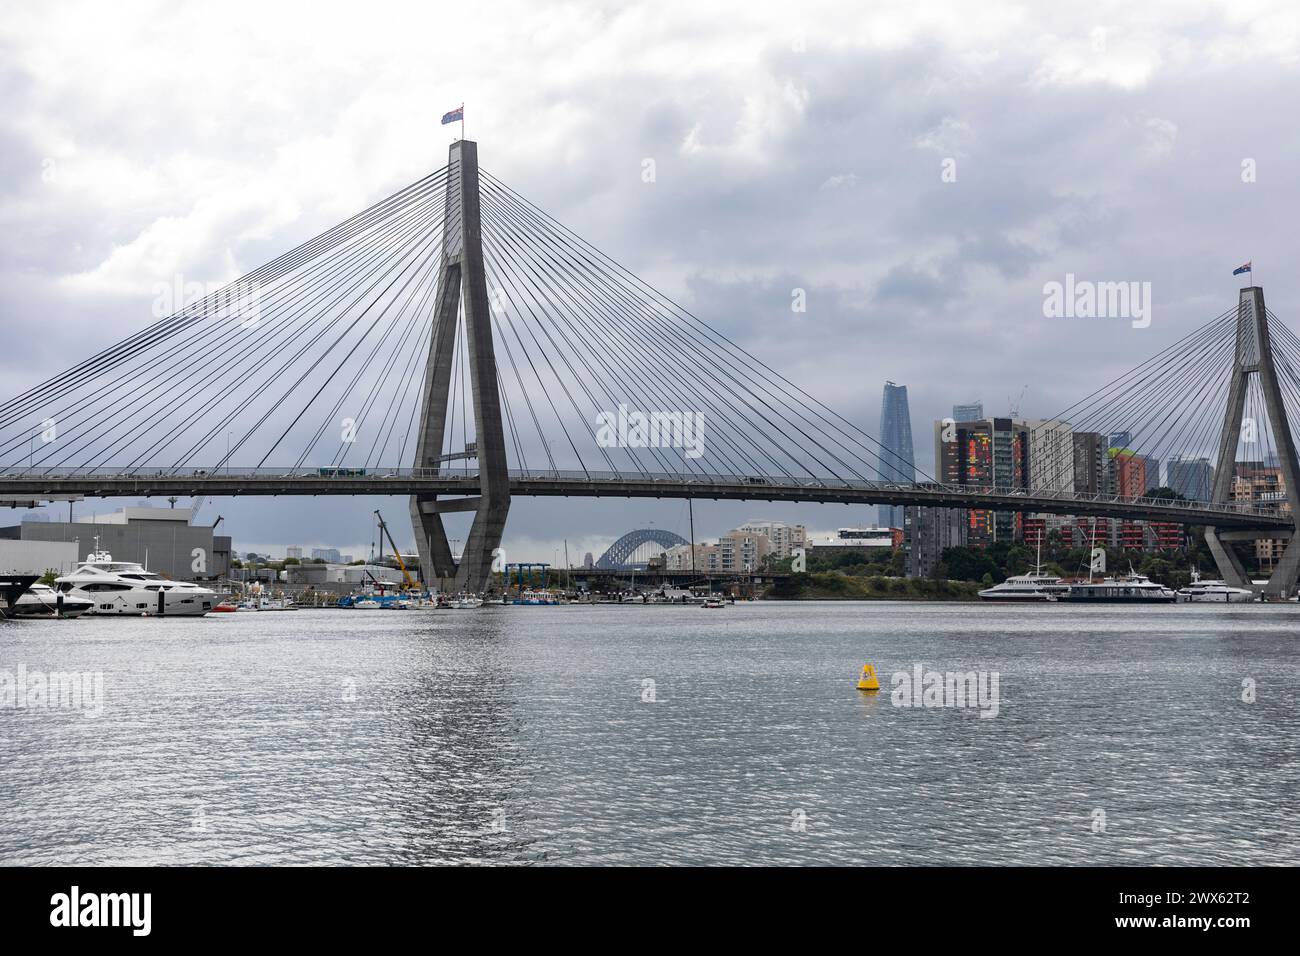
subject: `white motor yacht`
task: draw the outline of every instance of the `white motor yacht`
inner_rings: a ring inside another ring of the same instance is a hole
[[[1042,543],[1040,538],[1038,545],[1038,554],[1034,569],[1028,573],[1010,576],[1003,582],[978,592],[980,598],[987,601],[1003,602],[1030,603],[1056,601],[1062,595],[1069,591],[1069,585],[1063,584],[1060,577],[1043,572],[1041,559]]]
[[[62,594],[46,584],[35,583],[16,600],[12,613],[15,618],[47,617],[75,618],[89,611],[94,603],[90,600],[69,594]]]
[[[1193,571],[1191,584],[1177,591],[1179,602],[1200,603],[1253,603],[1256,599],[1255,592],[1250,589],[1230,586],[1221,580],[1201,580],[1198,572]]]
[[[158,616],[200,616],[210,612],[218,601],[214,591],[189,582],[171,580],[149,571],[138,563],[115,561],[110,553],[96,550],[74,572],[56,579],[58,589],[66,599],[72,597],[91,601],[92,606],[87,613],[98,615]]]
[[[1054,601],[1069,590],[1069,585],[1063,584],[1061,578],[1037,570],[1023,575],[1015,575],[996,585],[978,592],[980,598],[987,601],[1025,603]]]

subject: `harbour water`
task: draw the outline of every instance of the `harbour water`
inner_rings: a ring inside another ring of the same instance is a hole
[[[94,619],[0,623],[0,674],[103,673],[99,715],[64,707],[0,706],[0,864],[397,864],[476,863],[743,864],[1297,864],[1300,860],[1300,614],[1298,606],[1019,607],[896,603],[754,603],[713,611],[696,607],[594,606],[408,612],[312,611],[216,615],[194,620]],[[923,670],[998,673],[997,716],[982,718],[978,708],[894,706],[891,675]],[[879,695],[859,693],[854,682],[867,661],[882,677]]]

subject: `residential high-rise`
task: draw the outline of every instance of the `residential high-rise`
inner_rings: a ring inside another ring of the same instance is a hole
[[[720,537],[717,546],[721,571],[747,573],[760,569],[764,559],[771,551],[771,545],[766,535],[739,531],[733,531]]]
[[[1070,423],[1057,420],[1032,420],[1024,423],[1029,426],[1030,434],[1029,463],[1030,471],[1029,486],[1036,491],[1072,491],[1074,483],[1074,454],[1073,431]]]
[[[1072,436],[1074,457],[1073,469],[1074,473],[1073,489],[1076,493],[1099,494],[1105,490],[1105,470],[1107,446],[1102,435],[1096,432],[1074,432]]]
[[[1117,446],[1113,446],[1109,449],[1110,465],[1108,475],[1109,493],[1128,498],[1142,497],[1147,489],[1146,470],[1146,460],[1141,456]]]
[[[980,420],[984,418],[984,413],[982,403],[978,401],[974,403],[953,405],[952,419],[957,422]]]
[[[1271,466],[1263,462],[1247,462],[1239,461],[1235,463],[1231,494],[1234,501],[1248,501],[1271,510],[1285,513],[1291,510],[1286,494],[1285,481],[1280,467]],[[1286,539],[1258,539],[1254,541],[1256,558],[1264,568],[1272,568],[1281,557],[1287,543]]]
[[[1207,458],[1173,458],[1166,465],[1166,485],[1189,500],[1208,501],[1212,495],[1214,469]]]
[[[932,577],[945,549],[966,546],[966,512],[960,509],[925,506],[908,506],[906,510],[905,524],[906,572],[909,577]]]
[[[767,536],[770,546],[770,553],[781,559],[790,557],[795,549],[807,547],[807,535],[805,525],[791,525],[778,521],[766,521],[754,520],[742,525],[734,531]]]
[[[882,401],[880,425],[880,440],[883,446],[878,467],[878,478],[883,481],[912,483],[916,480],[910,414],[906,386],[887,381],[884,386]],[[878,522],[882,527],[902,528],[904,520],[904,506],[879,505],[878,510]]]
[[[949,424],[935,422],[937,478],[946,483],[978,486],[1001,490],[1028,489],[1030,476],[1030,426],[1004,417]],[[972,509],[967,512],[967,535],[970,546],[983,546],[996,541],[1012,541],[1018,537],[1020,517],[1012,512],[992,512]]]

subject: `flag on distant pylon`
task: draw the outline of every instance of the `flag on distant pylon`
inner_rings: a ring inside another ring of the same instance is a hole
[[[446,113],[442,116],[441,125],[446,125],[454,122],[463,121],[464,117],[463,112],[465,107],[462,105],[453,110]]]
[[[1243,273],[1252,272],[1252,263],[1249,261],[1235,269],[1232,274],[1235,276]]]

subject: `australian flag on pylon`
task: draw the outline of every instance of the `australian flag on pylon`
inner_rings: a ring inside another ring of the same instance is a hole
[[[1232,274],[1235,276],[1243,273],[1252,272],[1252,262],[1247,262],[1234,270]]]
[[[463,111],[464,109],[463,104],[461,106],[444,114],[441,120],[441,125],[446,125],[454,122],[463,121]]]

